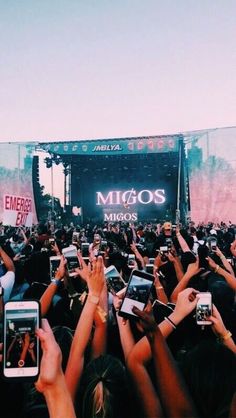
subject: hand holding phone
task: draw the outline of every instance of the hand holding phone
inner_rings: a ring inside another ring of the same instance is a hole
[[[123,289],[125,288],[126,284],[125,282],[118,271],[114,265],[108,266],[110,267],[105,268],[105,275],[108,291],[109,291],[114,295],[115,295]]]
[[[154,280],[154,276],[146,272],[138,270],[133,270],[130,277],[126,290],[125,296],[123,300],[122,304],[118,313],[120,317],[121,316],[127,318],[136,318],[137,320],[137,316],[132,310],[134,306],[143,311],[148,301],[153,284]]]
[[[36,329],[38,329],[40,325],[40,305],[38,301],[20,300],[22,301],[8,301],[4,307],[4,340],[3,363],[3,374],[6,379],[19,379],[24,378],[36,380],[39,373],[39,341],[36,335]]]
[[[77,275],[77,272],[75,270],[76,268],[80,268],[80,265],[78,257],[77,250],[76,246],[72,245],[63,249],[62,248],[62,253],[66,259],[67,263],[67,267],[70,278]]]

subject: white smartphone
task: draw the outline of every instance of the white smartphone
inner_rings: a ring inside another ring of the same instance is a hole
[[[61,258],[60,256],[51,256],[49,260],[50,261],[49,265],[50,263],[50,279],[53,280],[51,279],[55,278],[55,275],[57,270],[60,264]]]
[[[209,317],[212,313],[212,296],[210,292],[202,292],[197,295],[198,301],[196,307],[196,320],[198,325],[210,325],[213,323],[205,318]]]
[[[126,284],[126,283],[123,279],[118,271],[114,265],[108,266],[110,267],[105,268],[105,275],[108,291],[109,291],[114,295],[115,295],[123,289],[125,288]]]
[[[78,274],[75,272],[75,268],[79,268],[80,266],[77,254],[77,247],[73,245],[70,246],[63,249],[62,250],[62,254],[63,254],[67,261],[67,267],[70,278]]]
[[[128,254],[128,264],[127,262],[128,267],[133,268],[135,267],[135,254]]]
[[[4,307],[4,339],[3,362],[3,377],[9,379],[23,379],[21,378],[36,380],[39,374],[39,340],[35,333],[35,330],[40,327],[40,304],[38,301],[22,300],[20,301],[8,301]]]

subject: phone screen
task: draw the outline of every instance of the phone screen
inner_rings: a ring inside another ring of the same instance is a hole
[[[210,325],[212,324],[211,321],[207,320],[207,316],[208,318],[210,316],[212,312],[212,308],[211,293],[207,292],[200,293],[198,297],[199,297],[196,308],[196,318],[197,324],[202,325]]]
[[[85,257],[89,257],[89,243],[82,243],[81,250],[82,255],[83,259]]]
[[[105,275],[108,289],[111,293],[115,294],[124,288],[126,285],[125,281],[123,280],[115,266],[111,266],[105,269]]]
[[[50,260],[50,279],[55,278],[55,275],[58,268],[60,264],[61,258],[59,257],[51,257]]]
[[[124,300],[123,301],[119,313],[120,316],[128,317],[129,316],[134,317],[138,317],[132,312],[132,308],[135,306],[141,310],[143,310],[147,304],[153,283],[154,279],[154,276],[148,273],[141,271],[137,270],[133,270],[129,280]]]
[[[72,256],[66,257],[67,263],[67,268],[70,275],[73,275],[75,272],[75,268],[79,268],[80,266],[79,261],[77,255],[76,256]]]
[[[4,356],[3,360],[4,376],[8,378],[16,378],[27,377],[36,378],[39,372],[39,341],[35,334],[35,330],[39,327],[39,303],[36,301],[20,301],[16,302],[10,301],[5,304],[4,311]]]

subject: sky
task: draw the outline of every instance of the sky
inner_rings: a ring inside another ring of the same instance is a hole
[[[236,27],[235,23],[236,9],[236,0],[121,0],[117,1],[105,0],[0,0],[0,141],[45,141],[127,137],[132,136],[170,134],[195,130],[236,125]]]

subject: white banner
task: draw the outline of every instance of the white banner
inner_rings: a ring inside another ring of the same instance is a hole
[[[3,196],[3,225],[17,226],[23,226],[32,227],[33,217],[32,199],[28,197],[25,197],[13,195],[7,195],[7,194]]]

